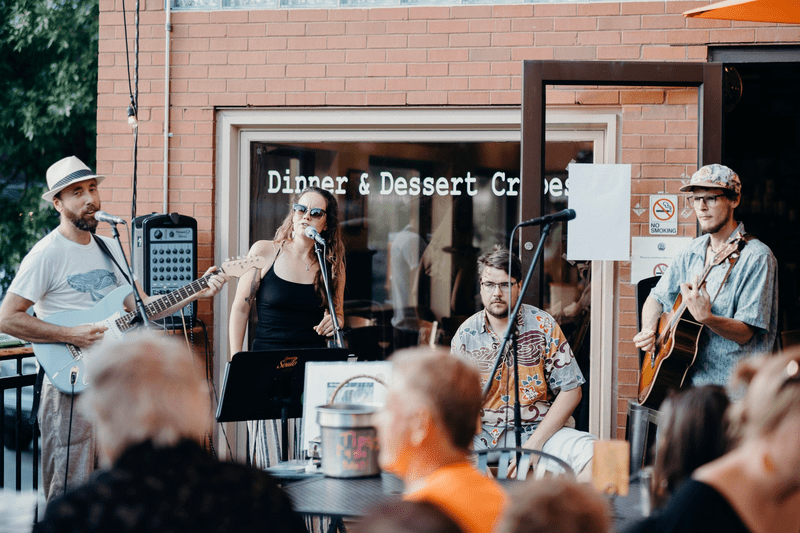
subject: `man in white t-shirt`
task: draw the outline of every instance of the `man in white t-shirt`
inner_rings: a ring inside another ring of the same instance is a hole
[[[44,200],[51,201],[60,215],[60,225],[36,244],[23,260],[0,308],[0,331],[34,343],[65,343],[85,348],[101,340],[107,327],[96,324],[87,324],[70,327],[53,325],[42,320],[55,313],[92,308],[117,287],[127,285],[124,258],[116,242],[108,237],[98,236],[113,255],[117,264],[102,250],[93,235],[98,223],[93,214],[101,209],[98,185],[105,177],[96,174],[73,155],[54,164],[47,171],[48,192],[43,195]],[[72,407],[71,396],[60,392],[45,378],[41,394],[40,424],[42,436],[42,473],[45,495],[49,501],[53,496],[61,494],[67,486],[74,487],[86,481],[95,467],[97,459],[96,445],[91,426]],[[195,299],[213,297],[227,280],[226,276],[216,275],[211,277],[207,289],[151,318],[167,315]],[[124,302],[127,311],[135,310],[135,302],[131,293]],[[28,315],[28,309],[33,306],[36,316]],[[145,305],[154,299],[143,297]],[[134,282],[141,293],[139,282]]]

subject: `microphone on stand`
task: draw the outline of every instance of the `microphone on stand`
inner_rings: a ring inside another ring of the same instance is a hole
[[[572,209],[566,209],[553,214],[535,218],[523,222],[518,225],[518,227],[524,227],[563,221],[568,221],[576,218],[576,212]]]
[[[94,213],[94,217],[97,221],[102,222],[106,222],[112,224],[126,224],[125,220],[121,218],[107,213],[103,211],[98,211]]]
[[[309,226],[305,229],[304,233],[306,237],[313,240],[323,246],[326,246],[326,241],[318,232],[313,226]]]

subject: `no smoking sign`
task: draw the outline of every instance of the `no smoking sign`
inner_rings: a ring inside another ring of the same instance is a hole
[[[676,195],[650,195],[650,224],[649,235],[677,235],[677,209],[678,199]]]

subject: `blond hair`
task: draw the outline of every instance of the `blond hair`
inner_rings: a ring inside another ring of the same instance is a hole
[[[173,445],[186,438],[201,442],[209,426],[211,407],[206,386],[195,366],[194,356],[183,344],[149,330],[129,334],[121,341],[105,342],[92,351],[87,368],[90,384],[79,400],[79,409],[93,423],[101,446],[111,460],[129,446],[148,440],[161,447]]]
[[[800,377],[796,372],[800,359],[800,347],[795,347],[777,355],[766,355],[744,361],[738,365],[733,375],[732,383],[746,385],[747,389],[743,398],[731,406],[730,418],[733,437],[738,440],[747,440],[768,435],[777,428],[784,419],[795,413],[800,412]]]

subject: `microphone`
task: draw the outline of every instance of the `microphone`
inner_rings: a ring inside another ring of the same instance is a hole
[[[553,214],[535,218],[523,222],[518,225],[518,227],[524,227],[545,224],[562,221],[568,221],[576,218],[576,212],[572,209],[566,209]]]
[[[305,236],[313,240],[323,246],[326,246],[326,242],[322,236],[318,232],[313,226],[307,226],[304,232]]]
[[[102,222],[106,222],[112,224],[125,224],[126,222],[121,218],[107,213],[103,211],[98,211],[94,213],[94,217],[97,221]]]

